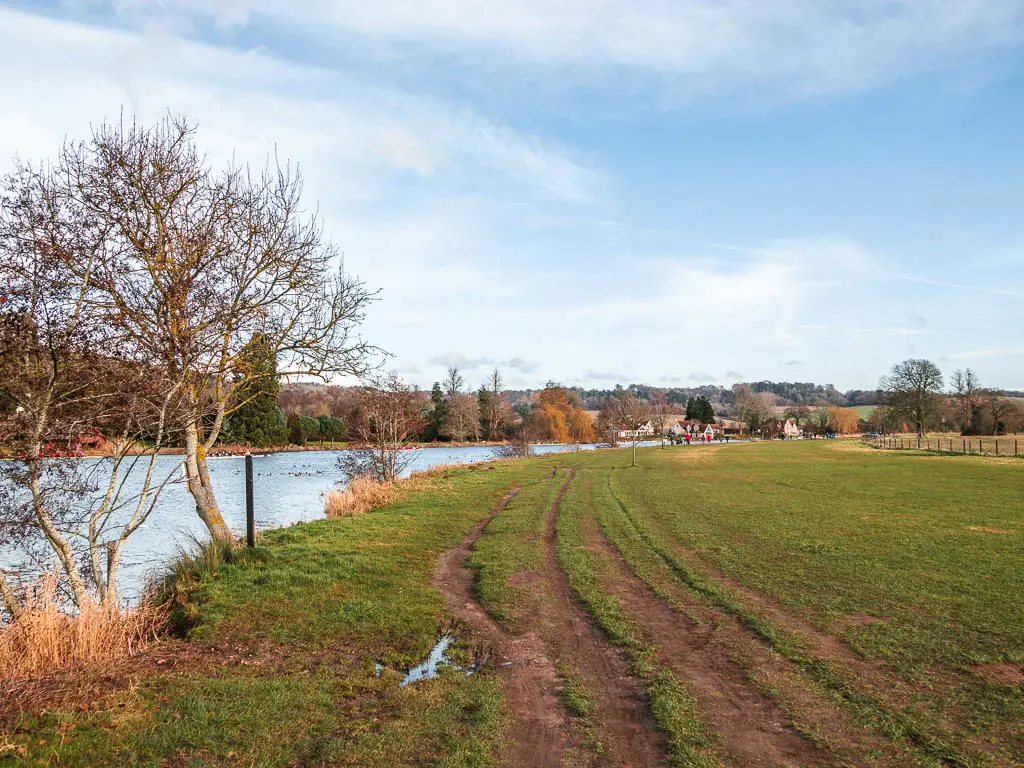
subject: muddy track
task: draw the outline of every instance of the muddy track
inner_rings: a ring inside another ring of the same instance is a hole
[[[664,663],[678,675],[718,732],[724,747],[735,759],[737,765],[764,768],[772,766],[830,766],[835,762],[828,753],[804,738],[788,724],[788,717],[775,703],[748,680],[745,673],[730,657],[727,649],[715,641],[708,624],[699,625],[678,612],[631,572],[618,551],[604,538],[594,519],[590,517],[588,544],[605,552],[615,564],[614,576],[602,582],[602,587],[619,600],[624,611],[641,627],[657,648]]]
[[[493,620],[473,597],[473,573],[466,562],[473,545],[493,518],[500,514],[521,489],[514,489],[502,499],[495,511],[477,523],[459,545],[441,556],[436,567],[434,584],[444,595],[449,609],[458,619],[469,627],[476,638],[491,648],[493,659],[502,676],[506,702],[513,724],[509,746],[503,755],[509,766],[560,766],[568,741],[568,720],[560,699],[561,684],[554,665],[543,642],[533,633],[512,637]]]
[[[556,526],[562,497],[575,475],[575,470],[569,467],[568,476],[550,507],[544,539],[545,557],[544,576],[551,590],[551,599],[544,616],[545,638],[560,658],[568,659],[590,693],[597,701],[598,715],[602,728],[602,744],[608,754],[603,764],[635,768],[665,765],[667,743],[664,736],[656,727],[643,684],[629,673],[628,665],[617,649],[610,645],[579,604],[565,574],[558,563]]]

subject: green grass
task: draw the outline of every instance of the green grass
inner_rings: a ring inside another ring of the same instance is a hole
[[[0,729],[0,760],[31,765],[116,766],[414,765],[493,766],[507,727],[498,675],[486,668],[468,678],[454,671],[404,689],[396,671],[374,676],[374,660],[398,671],[423,659],[450,617],[431,581],[439,554],[452,547],[515,486],[524,490],[489,527],[472,554],[479,597],[513,631],[529,629],[534,588],[508,579],[543,567],[543,524],[565,472],[549,477],[551,466],[576,465],[580,472],[564,495],[558,526],[558,559],[586,608],[646,681],[656,719],[668,736],[674,765],[711,765],[721,756],[718,740],[691,696],[607,590],[608,555],[582,546],[581,521],[593,514],[633,571],[667,601],[681,588],[712,608],[734,614],[752,636],[785,656],[841,706],[891,740],[912,743],[921,764],[1017,766],[1024,737],[1024,695],[1020,686],[986,677],[980,664],[1024,664],[1024,464],[1006,460],[875,451],[848,442],[797,441],[771,444],[638,450],[639,469],[627,470],[629,450],[555,456],[451,471],[392,507],[355,517],[304,524],[264,534],[259,548],[217,563],[198,558],[177,573],[186,640],[157,649],[148,666],[133,666],[137,685],[117,685],[99,675],[86,712],[75,697],[5,714]],[[714,578],[717,572],[770,599],[792,616],[844,640],[854,652],[878,665],[912,708],[862,684],[843,667],[815,658],[799,635],[784,631]],[[576,669],[561,665],[566,704],[597,751],[601,718]],[[864,613],[876,621],[847,626],[843,618]],[[157,665],[162,652],[175,663]]]
[[[643,562],[659,557],[704,600],[738,615],[745,624],[833,692],[841,702],[891,736],[907,738],[926,754],[945,762],[968,764],[963,748],[970,741],[988,741],[993,753],[1009,754],[1009,743],[1020,738],[1024,707],[1019,687],[988,682],[970,669],[976,664],[1022,660],[1024,616],[1020,602],[1010,597],[1024,588],[1019,510],[1024,497],[1019,468],[981,459],[958,460],[879,453],[846,445],[793,443],[717,452],[700,460],[648,462],[643,473],[613,472],[610,485],[641,544],[618,542],[642,576]],[[673,542],[699,553],[699,558],[757,592],[770,596],[793,614],[843,636],[855,651],[884,665],[897,685],[900,679],[915,682],[924,693],[910,711],[894,707],[862,692],[828,665],[807,655],[799,640],[757,615],[744,610],[726,588],[701,577],[676,553]],[[841,631],[838,620],[849,614],[870,614],[877,622]],[[954,733],[941,732],[942,718],[957,724]]]
[[[199,615],[188,642],[195,657],[169,673],[154,664],[136,688],[108,695],[86,714],[73,705],[27,714],[4,726],[11,747],[0,759],[22,756],[25,764],[160,766],[165,757],[175,765],[492,765],[504,728],[499,680],[487,670],[468,678],[454,673],[401,689],[396,673],[374,677],[374,659],[398,670],[423,660],[447,619],[442,597],[431,585],[438,554],[460,542],[474,522],[491,511],[510,486],[542,480],[551,465],[535,462],[458,470],[433,480],[433,486],[390,508],[351,518],[320,521],[265,533],[259,549],[240,553],[190,587]],[[182,652],[171,644],[166,653]]]
[[[508,503],[504,511],[489,523],[483,535],[476,541],[467,563],[475,572],[477,597],[486,610],[508,629],[521,630],[524,619],[528,619],[534,613],[540,597],[534,584],[535,578],[542,570],[544,554],[543,537],[550,508],[558,489],[564,478],[559,475],[525,487]],[[526,580],[521,586],[510,585],[509,580],[517,576]]]

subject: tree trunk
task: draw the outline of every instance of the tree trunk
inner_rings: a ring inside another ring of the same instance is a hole
[[[637,442],[634,436],[632,447],[632,462],[631,466],[636,467],[636,452]]]
[[[188,490],[195,501],[197,514],[207,527],[211,539],[230,539],[231,533],[219,509],[208,471],[205,447],[200,444],[196,423],[187,424],[185,431],[185,468]]]

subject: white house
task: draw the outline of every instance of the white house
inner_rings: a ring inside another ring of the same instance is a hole
[[[655,431],[651,421],[649,421],[634,430],[623,429],[618,432],[618,439],[643,439],[653,436]]]

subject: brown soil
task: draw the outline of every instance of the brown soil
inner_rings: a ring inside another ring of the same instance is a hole
[[[524,571],[510,576],[505,583],[509,586],[519,588],[530,586],[537,583],[540,579],[540,575],[533,571]]]
[[[473,573],[465,564],[470,550],[489,522],[502,511],[520,489],[516,489],[504,497],[494,512],[478,522],[460,544],[440,557],[435,573],[434,583],[443,593],[449,608],[459,620],[468,626],[476,637],[490,646],[494,662],[503,675],[506,700],[513,724],[511,743],[504,755],[510,766],[559,766],[568,743],[568,720],[560,700],[561,685],[554,665],[542,641],[532,632],[513,638],[489,616],[474,598],[472,592]]]
[[[544,538],[545,558],[542,574],[515,574],[509,581],[533,583],[543,598],[530,631],[515,637],[498,625],[472,597],[472,572],[465,565],[470,549],[490,521],[503,510],[514,494],[507,495],[492,514],[479,522],[459,546],[441,556],[435,575],[435,583],[444,594],[450,610],[481,640],[490,646],[495,663],[503,677],[507,704],[513,722],[510,743],[503,757],[509,766],[536,768],[564,765],[567,749],[573,746],[570,734],[571,724],[560,698],[562,687],[555,665],[565,663],[581,677],[588,692],[596,700],[601,744],[605,751],[601,764],[635,768],[665,765],[665,737],[656,730],[642,683],[630,676],[626,662],[589,621],[581,607],[576,604],[570,587],[557,562],[555,528],[561,497],[574,475],[571,470],[550,509]]]
[[[602,742],[607,754],[604,764],[634,768],[664,765],[667,744],[664,735],[656,729],[643,683],[630,674],[627,663],[618,651],[607,642],[600,630],[593,625],[583,608],[577,603],[572,589],[557,560],[556,524],[562,497],[576,473],[570,468],[568,477],[560,489],[550,509],[544,538],[545,552],[545,567],[544,576],[552,591],[552,599],[547,608],[545,638],[561,659],[568,661],[583,680],[587,691],[597,700],[598,718],[602,727]]]
[[[1017,685],[1024,684],[1024,664],[1016,664],[1008,662],[1000,662],[998,663],[984,664],[972,666],[972,671],[993,682],[1008,685]]]
[[[815,657],[853,673],[852,678],[862,684],[866,683],[878,694],[884,694],[889,697],[896,693],[892,681],[876,664],[865,659],[853,651],[841,638],[823,631],[810,622],[794,616],[775,601],[742,585],[738,580],[723,573],[701,559],[695,550],[690,550],[674,542],[674,537],[663,523],[649,519],[650,523],[662,533],[678,555],[685,560],[688,566],[705,578],[729,589],[734,597],[746,610],[770,621],[801,640]],[[852,620],[846,626],[864,626],[880,620],[863,614],[854,614],[846,618]],[[853,616],[866,618],[858,619]]]
[[[662,661],[677,674],[719,734],[727,751],[733,755],[739,765],[755,767],[786,766],[824,766],[833,764],[828,754],[799,735],[788,723],[789,718],[776,704],[747,680],[745,674],[730,657],[727,645],[718,638],[719,627],[711,624],[698,624],[674,609],[631,573],[619,554],[603,539],[591,517],[585,530],[590,541],[597,540],[616,565],[615,574],[602,582],[602,588],[620,601],[624,610],[642,629],[658,649]],[[717,615],[717,622],[728,623],[728,617]]]

